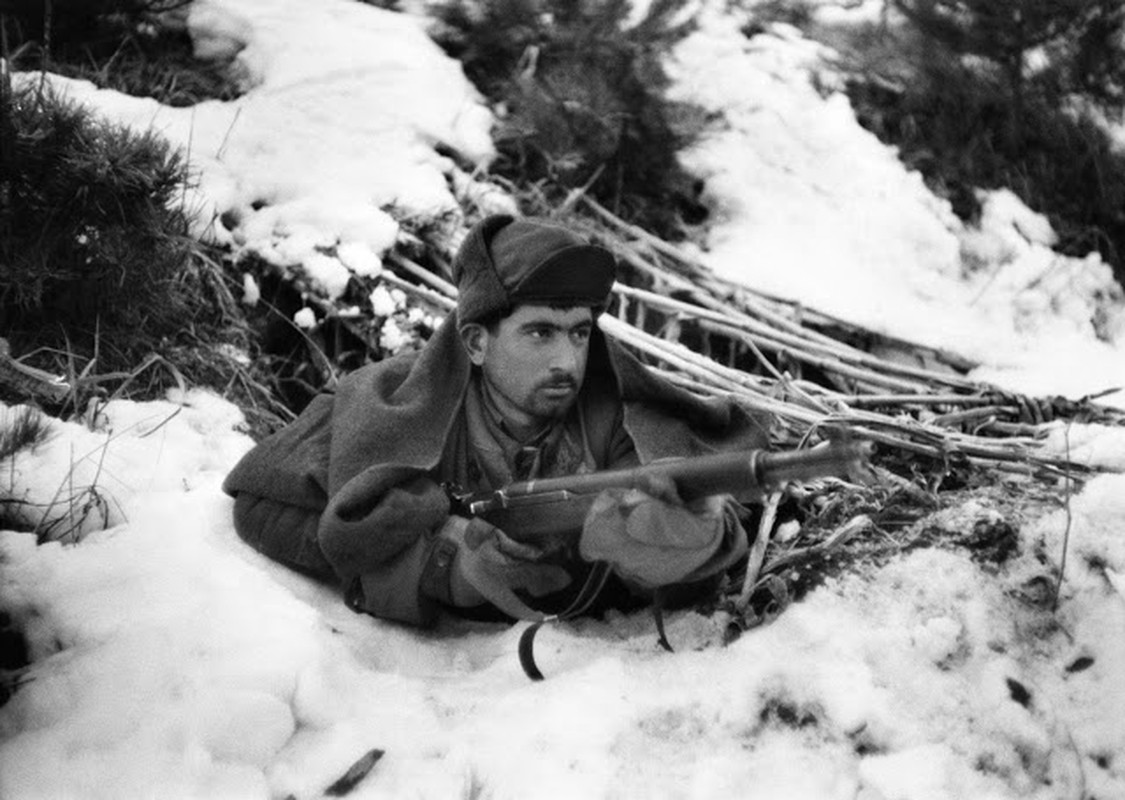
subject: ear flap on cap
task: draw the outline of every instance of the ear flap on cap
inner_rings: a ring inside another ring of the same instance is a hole
[[[497,232],[514,221],[514,216],[498,214],[485,217],[471,230],[455,256],[452,267],[452,277],[459,290],[457,310],[459,324],[465,324],[509,308],[510,303],[508,293],[505,289],[493,262],[489,247],[490,242]]]

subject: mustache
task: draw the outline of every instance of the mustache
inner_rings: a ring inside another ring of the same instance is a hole
[[[571,375],[562,375],[554,376],[540,383],[538,388],[547,389],[556,389],[567,388],[577,391],[579,384],[577,378]]]

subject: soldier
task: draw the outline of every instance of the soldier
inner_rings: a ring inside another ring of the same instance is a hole
[[[235,497],[234,524],[241,538],[271,558],[322,578],[338,581],[351,608],[381,617],[420,625],[431,625],[443,610],[463,615],[530,618],[567,609],[580,593],[594,560],[609,564],[613,574],[599,605],[674,585],[706,591],[747,552],[747,537],[731,497],[711,498],[684,506],[673,487],[655,480],[644,490],[606,490],[585,518],[581,547],[549,553],[481,520],[452,515],[445,485],[471,491],[496,489],[515,481],[631,466],[663,458],[767,446],[765,421],[730,401],[702,400],[654,375],[597,328],[597,318],[608,302],[616,266],[613,254],[557,224],[496,214],[472,228],[452,265],[459,292],[457,306],[422,349],[363,367],[341,380],[336,393],[317,396],[297,420],[249,451],[226,479],[224,489]]]

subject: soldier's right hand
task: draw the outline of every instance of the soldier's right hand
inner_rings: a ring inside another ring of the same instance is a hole
[[[539,562],[545,553],[533,545],[516,541],[494,526],[478,518],[469,519],[453,516],[442,527],[439,536],[457,545],[449,574],[449,603],[459,607],[470,607],[490,603],[510,616],[521,619],[537,619],[543,616],[529,607],[515,593],[518,589],[539,597],[565,588],[572,581],[566,570],[557,565]]]

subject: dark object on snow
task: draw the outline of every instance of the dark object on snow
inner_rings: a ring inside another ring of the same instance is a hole
[[[24,669],[30,662],[27,640],[8,612],[0,609],[0,707],[4,706],[11,698],[19,686]]]
[[[1089,656],[1081,656],[1075,660],[1066,667],[1067,672],[1072,673],[1084,671],[1094,664],[1095,660]]]
[[[958,543],[971,551],[971,558],[978,563],[986,563],[999,566],[1007,561],[1019,552],[1019,529],[1007,520],[982,518],[975,521],[971,532],[959,538]]]
[[[374,748],[366,753],[351,766],[344,774],[325,790],[325,795],[332,797],[342,797],[349,793],[368,775],[373,767],[383,757],[385,750]]]
[[[1025,708],[1029,708],[1031,704],[1032,695],[1025,685],[1018,681],[1010,677],[1006,679],[1009,690],[1011,699],[1018,703]]]
[[[760,579],[753,589],[746,607],[742,612],[732,617],[724,632],[723,644],[729,644],[738,639],[744,632],[773,622],[791,603],[791,595],[787,582],[774,574],[769,574]]]

